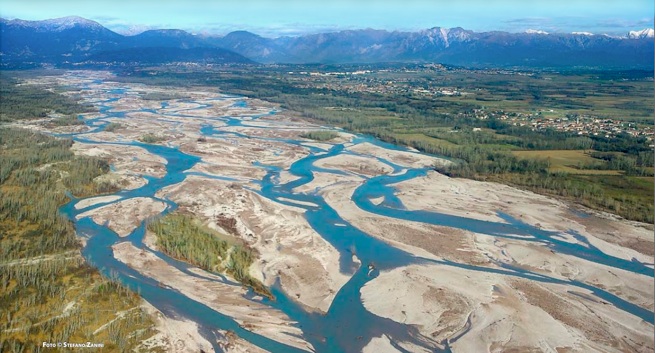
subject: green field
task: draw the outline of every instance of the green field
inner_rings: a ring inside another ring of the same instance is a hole
[[[455,146],[455,144],[446,140],[431,137],[421,133],[398,133],[395,135],[402,139],[411,141],[415,141],[419,143],[425,143],[433,145],[438,145],[446,147],[450,147]]]
[[[512,151],[512,154],[520,158],[540,158],[545,159],[550,163],[549,170],[551,172],[564,172],[574,174],[599,175],[620,175],[623,173],[619,170],[602,170],[580,169],[576,167],[581,163],[592,163],[598,161],[589,155],[590,151],[580,150],[534,150],[532,151]]]

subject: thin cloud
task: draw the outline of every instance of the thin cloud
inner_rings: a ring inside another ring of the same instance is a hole
[[[646,18],[638,20],[633,20],[609,18],[601,19],[577,16],[563,16],[559,17],[529,17],[508,19],[501,22],[500,29],[511,32],[521,32],[529,29],[542,30],[553,33],[558,32],[563,33],[577,31],[584,31],[596,33],[623,34],[629,30],[633,30],[653,27],[653,20]]]
[[[502,21],[503,23],[513,25],[525,25],[542,24],[546,24],[551,22],[551,18],[537,17],[531,17],[527,18],[520,18],[510,19]]]
[[[111,16],[99,15],[101,16],[95,16],[88,18],[90,19],[99,22],[105,22],[120,21],[121,19],[117,17]]]
[[[502,21],[503,25],[496,29],[512,32],[522,32],[529,29],[536,30],[543,30],[549,32],[559,32],[565,26],[562,20],[556,20],[552,18],[538,17],[532,17],[528,18],[520,18],[510,19]]]
[[[633,21],[622,19],[606,19],[598,22],[597,26],[601,27],[612,28],[635,29],[635,28],[653,26],[653,19],[644,18],[639,20],[631,20]]]
[[[99,23],[105,27],[115,32],[125,35],[135,35],[144,32],[148,30],[159,29],[176,28],[176,26],[171,24],[140,24],[127,21],[118,17],[106,16],[94,16],[89,18],[90,19]]]

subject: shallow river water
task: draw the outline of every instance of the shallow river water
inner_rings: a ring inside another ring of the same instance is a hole
[[[298,324],[308,342],[312,344],[317,352],[359,352],[372,338],[387,334],[398,351],[406,351],[395,342],[411,342],[432,351],[450,351],[449,345],[458,337],[451,337],[450,341],[434,342],[431,338],[422,336],[415,327],[376,316],[365,309],[360,298],[360,289],[382,271],[417,263],[433,263],[470,270],[497,273],[549,283],[561,283],[571,287],[590,290],[595,296],[640,319],[653,323],[653,313],[603,290],[581,282],[561,280],[504,264],[495,269],[451,262],[420,258],[392,246],[363,232],[343,219],[316,193],[300,193],[293,190],[311,181],[315,172],[344,173],[314,166],[316,160],[344,153],[352,153],[338,143],[328,150],[306,145],[307,140],[260,138],[302,146],[311,152],[308,156],[297,161],[289,168],[289,172],[299,178],[285,184],[279,184],[279,167],[255,164],[266,171],[266,176],[257,182],[261,188],[255,192],[271,200],[305,209],[305,218],[314,229],[340,252],[340,271],[351,275],[351,279],[340,289],[326,315],[305,311],[276,285],[273,290],[276,300],[255,299],[282,311]],[[352,199],[358,207],[365,211],[388,217],[456,228],[495,236],[545,244],[553,251],[646,276],[653,276],[653,269],[635,260],[629,261],[605,254],[576,233],[571,233],[581,244],[574,244],[559,239],[556,233],[535,228],[505,214],[499,214],[507,223],[490,222],[424,211],[411,211],[404,208],[391,184],[426,175],[427,169],[406,169],[384,159],[378,159],[394,169],[394,174],[369,178],[356,189]],[[74,199],[60,210],[75,223],[77,232],[89,238],[82,254],[106,275],[116,279],[139,293],[146,300],[166,314],[191,320],[198,324],[202,334],[213,343],[216,329],[233,331],[240,337],[268,351],[281,353],[301,351],[240,327],[235,320],[187,297],[173,289],[159,286],[157,281],[144,276],[114,258],[111,246],[122,241],[129,241],[141,249],[145,228],[143,224],[126,238],[120,238],[106,226],[96,224],[89,218],[75,219],[80,214],[109,203],[102,203],[78,210],[73,206],[80,200]],[[165,177],[147,177],[148,183],[140,188],[116,192],[123,200],[135,197],[151,197],[168,204],[164,214],[173,211],[178,206],[172,201],[155,197],[156,193],[164,187],[182,182],[191,173],[185,172],[201,160],[171,147],[134,142],[116,143],[142,147],[167,161]],[[104,96],[109,98],[97,102],[101,116],[85,122],[94,129],[90,132],[66,135],[81,143],[97,143],[89,133],[102,131],[109,118],[124,118],[125,112],[112,111],[116,102],[130,92],[130,87],[106,90]],[[253,138],[240,133],[228,132],[206,125],[201,130],[202,134],[218,138]],[[214,117],[230,126],[247,125],[260,116]],[[352,143],[371,143],[383,148],[401,150],[406,149],[359,135]],[[191,276],[199,276],[187,270],[188,266],[161,253],[155,252],[163,260]],[[192,115],[162,113],[157,110],[136,110],[169,116],[194,118]],[[239,107],[247,106],[247,100],[236,100]],[[377,204],[370,200],[383,196],[384,202]],[[175,103],[163,102],[160,109],[166,109]],[[370,274],[367,264],[374,264],[375,268]],[[217,93],[216,102],[227,98]],[[203,101],[199,109],[211,104]],[[353,253],[361,263],[353,262]]]

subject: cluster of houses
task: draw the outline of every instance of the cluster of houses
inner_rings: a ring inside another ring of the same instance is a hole
[[[488,113],[481,109],[472,111],[476,118],[481,119],[486,119],[492,117],[505,121],[516,126],[525,126],[530,127],[534,130],[542,130],[549,129],[575,133],[579,135],[596,136],[600,136],[610,138],[618,134],[625,133],[635,137],[643,136],[651,143],[655,134],[655,127],[652,125],[639,124],[621,120],[607,119],[586,115],[569,115],[562,117],[548,117],[548,115],[526,113],[507,113],[500,111],[498,112]],[[546,113],[555,113],[552,109]]]

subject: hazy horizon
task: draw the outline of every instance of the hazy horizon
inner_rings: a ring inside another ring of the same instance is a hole
[[[616,34],[624,34],[631,30],[653,28],[653,18],[654,6],[652,1],[624,1],[608,0],[599,7],[597,2],[586,0],[552,1],[533,1],[493,0],[485,1],[475,0],[456,4],[439,1],[410,0],[406,1],[389,1],[379,4],[368,0],[353,4],[342,1],[330,1],[314,4],[293,0],[271,3],[259,0],[229,1],[221,3],[192,0],[184,2],[174,1],[131,1],[117,6],[115,1],[96,1],[92,3],[76,0],[61,1],[56,3],[39,0],[29,2],[8,0],[0,11],[0,16],[7,19],[40,20],[70,16],[78,16],[95,21],[112,30],[122,34],[135,34],[151,29],[181,29],[192,33],[220,35],[237,30],[246,30],[265,36],[291,36],[329,31],[370,28],[384,30],[412,31],[436,27],[452,28],[459,27],[478,32],[497,30],[513,32],[522,32],[530,29],[558,33],[581,32]]]

